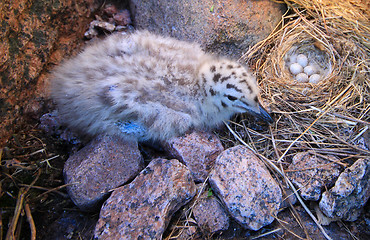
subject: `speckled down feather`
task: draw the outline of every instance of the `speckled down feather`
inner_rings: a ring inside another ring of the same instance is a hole
[[[68,126],[84,135],[117,134],[127,138],[134,138],[140,141],[147,140],[165,140],[171,137],[181,135],[193,129],[208,130],[215,127],[235,114],[250,111],[261,115],[261,109],[258,103],[258,89],[255,78],[248,69],[236,62],[226,59],[213,56],[202,51],[198,44],[185,42],[171,38],[154,35],[146,31],[137,31],[131,34],[117,33],[88,47],[76,57],[66,61],[56,68],[52,75],[51,84],[51,95],[57,104],[60,114]]]

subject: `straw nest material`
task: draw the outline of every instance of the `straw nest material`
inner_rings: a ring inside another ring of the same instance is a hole
[[[242,58],[251,65],[256,67],[259,77],[265,106],[275,114],[276,122],[267,134],[260,134],[248,128],[248,138],[252,143],[256,151],[273,160],[284,161],[287,154],[292,155],[297,152],[310,150],[318,154],[330,154],[351,162],[367,156],[370,152],[363,142],[370,123],[370,92],[369,69],[370,65],[369,42],[370,37],[369,10],[365,1],[349,1],[341,2],[330,0],[312,1],[295,0],[286,2],[289,7],[289,11],[282,19],[281,23],[269,37],[252,47]],[[310,59],[319,64],[322,70],[322,78],[317,84],[297,82],[289,69],[289,56],[303,53]],[[240,124],[233,129],[240,133]],[[348,161],[342,161],[342,164],[347,165]]]

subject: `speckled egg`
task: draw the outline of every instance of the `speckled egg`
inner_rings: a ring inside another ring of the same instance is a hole
[[[298,75],[297,73],[296,80],[299,82],[304,83],[308,82],[308,75],[305,73],[299,73]]]
[[[290,65],[290,72],[295,75],[299,73],[303,72],[303,68],[300,64],[296,63],[294,63]]]
[[[316,83],[320,82],[321,78],[322,77],[318,74],[314,74],[309,77],[309,82],[314,84],[318,84]]]
[[[304,72],[309,76],[311,76],[311,75],[316,73],[316,69],[315,66],[311,65],[309,65],[304,68]]]
[[[306,67],[308,63],[308,58],[303,54],[299,54],[297,57],[297,63],[299,63],[302,67]]]

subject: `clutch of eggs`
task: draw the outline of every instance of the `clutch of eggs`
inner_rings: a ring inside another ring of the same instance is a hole
[[[313,61],[309,61],[309,60],[306,55],[302,54],[298,54],[300,55],[294,55],[290,56],[289,60],[289,69],[291,73],[295,76],[295,80],[299,82],[304,83],[308,82],[316,84],[317,83],[321,80],[321,76],[320,74],[321,70],[317,63]]]

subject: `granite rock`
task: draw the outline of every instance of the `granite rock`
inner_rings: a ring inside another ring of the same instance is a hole
[[[144,167],[144,161],[138,149],[137,142],[129,142],[125,141],[120,138],[111,136],[101,136],[96,138],[75,154],[69,157],[64,166],[64,176],[66,184],[70,184],[67,188],[69,195],[75,204],[81,209],[87,211],[94,210],[104,199],[108,195],[110,190],[119,187],[135,177]]]
[[[173,157],[179,160],[187,166],[192,173],[195,181],[199,182],[203,182],[207,177],[209,173],[212,168],[217,157],[224,149],[221,142],[215,134],[204,132],[193,132],[181,137],[176,137],[169,140],[164,145],[167,152]]]
[[[319,206],[325,215],[331,218],[340,218],[346,221],[355,221],[358,217],[361,211],[361,209],[367,202],[370,196],[370,158],[365,159],[358,159],[353,165],[342,172],[336,182],[334,187],[324,192],[321,200]]]
[[[243,1],[235,0],[219,1],[203,0],[189,1],[185,0],[173,1],[166,0],[162,1],[148,0],[150,1],[136,0],[131,0],[130,5],[134,25],[139,29],[146,29],[160,34],[174,37],[182,40],[195,41],[201,44],[204,49],[209,50],[222,55],[227,55],[233,58],[237,59],[251,46],[268,36],[280,21],[285,9],[284,5],[271,1],[266,0],[258,1],[247,0]]]
[[[257,230],[266,225],[270,224],[274,219],[278,211],[282,201],[282,193],[280,188],[263,163],[256,157],[252,151],[243,146],[236,146],[226,150],[220,154],[216,160],[215,166],[210,175],[209,182],[215,193],[226,207],[231,216],[239,222],[243,227],[253,230]]]
[[[168,224],[173,213],[192,199],[197,191],[190,172],[185,165],[181,164],[178,160],[169,160],[157,158],[151,161],[149,165],[129,184],[116,189],[104,204],[101,210],[99,219],[95,229],[95,237],[99,239],[161,239],[162,235]]]
[[[11,1],[0,1],[0,21],[2,26],[0,33],[0,105],[0,147],[2,147],[15,129],[23,123],[33,121],[25,112],[32,112],[40,115],[31,117],[38,120],[43,112],[43,99],[47,97],[48,70],[66,56],[70,55],[79,50],[83,42],[82,38],[86,25],[90,20],[91,13],[99,7],[99,1],[91,0],[67,0],[51,1],[45,0]],[[31,99],[39,99],[39,106],[32,103]]]
[[[341,171],[341,166],[336,163],[338,159],[332,156],[327,156],[326,160],[321,156],[317,156],[309,152],[302,152],[296,154],[293,158],[292,162],[289,166],[286,172],[287,177],[295,184],[300,191],[302,198],[306,200],[318,201],[320,198],[322,189],[326,188],[330,188],[334,183]]]
[[[208,196],[208,192],[204,192],[196,201],[192,209],[195,218],[198,225],[202,230],[204,232],[208,234],[213,234],[220,231],[228,229],[229,225],[229,217],[227,212],[224,208],[220,202],[214,195]]]

